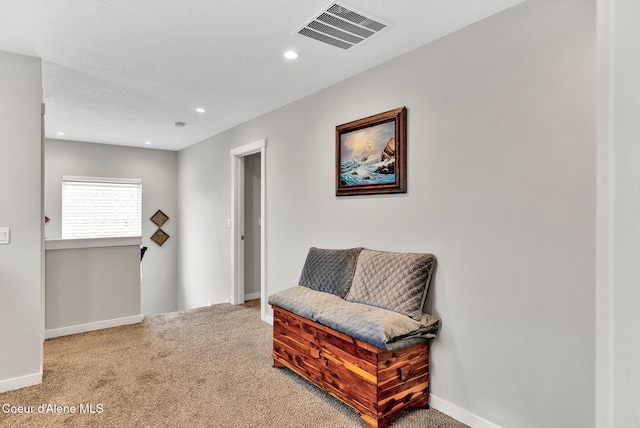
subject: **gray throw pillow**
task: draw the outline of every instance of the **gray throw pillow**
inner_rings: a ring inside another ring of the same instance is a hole
[[[364,249],[359,255],[352,286],[346,298],[347,301],[362,303],[390,310],[404,314],[416,320],[420,319],[426,298],[431,278],[435,270],[436,258],[431,254],[382,252]]]
[[[299,282],[299,285],[305,286],[315,290],[330,293],[338,296],[344,298],[351,286],[358,256],[362,248],[342,249],[322,249],[311,247],[308,253]]]

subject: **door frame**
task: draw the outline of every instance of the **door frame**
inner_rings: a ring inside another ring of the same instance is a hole
[[[230,150],[231,164],[231,217],[230,221],[231,233],[231,294],[230,303],[235,305],[244,303],[244,248],[243,244],[244,224],[244,156],[260,153],[261,157],[260,196],[260,217],[261,221],[260,234],[260,270],[261,320],[266,320],[266,258],[265,254],[266,242],[266,149],[266,138]]]

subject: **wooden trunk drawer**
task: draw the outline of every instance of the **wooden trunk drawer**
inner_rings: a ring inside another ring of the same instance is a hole
[[[360,416],[367,426],[381,428],[386,427],[403,411],[410,407],[427,407],[429,395],[428,350],[428,342],[422,342],[410,347],[395,351],[384,350],[274,306],[274,324],[273,353],[274,367],[287,367],[353,408]]]

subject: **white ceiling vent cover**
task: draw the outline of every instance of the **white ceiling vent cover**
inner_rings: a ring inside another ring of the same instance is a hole
[[[346,50],[355,46],[374,35],[386,27],[386,25],[378,21],[355,12],[337,3],[332,3],[329,7],[298,30],[297,33],[314,39]]]

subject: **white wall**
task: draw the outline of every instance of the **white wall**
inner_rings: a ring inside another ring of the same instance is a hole
[[[156,150],[48,139],[45,142],[45,213],[50,220],[45,227],[45,236],[49,239],[61,238],[61,180],[63,175],[106,177],[142,178],[143,197],[142,220],[142,245],[149,247],[143,259],[143,279],[141,287],[142,313],[148,315],[176,310],[177,250],[178,246],[177,225],[177,153],[173,151]],[[170,237],[161,248],[149,239],[158,228],[150,219],[159,208],[171,219],[161,227]]]
[[[460,410],[471,424],[484,419],[503,427],[593,426],[594,417],[595,157],[595,2],[591,0],[532,0],[318,93],[179,152],[179,216],[181,235],[178,291],[180,308],[225,301],[230,297],[230,235],[225,223],[230,216],[230,148],[266,138],[266,199],[267,293],[296,285],[309,246],[340,248],[360,245],[381,250],[434,252],[440,263],[428,307],[443,320],[443,330],[432,346],[432,391],[438,406]],[[408,193],[401,196],[334,197],[334,126],[404,105],[408,107]]]
[[[640,369],[637,363],[640,359],[640,342],[637,335],[640,330],[640,288],[637,281],[640,276],[640,145],[637,140],[640,133],[640,59],[638,52],[640,3],[618,0],[598,0],[598,46],[599,50],[598,107],[598,264],[597,305],[596,426],[601,428],[616,427],[640,427]]]
[[[42,382],[42,349],[44,320],[42,309],[43,289],[42,201],[41,116],[42,91],[41,60],[36,58],[0,52],[0,170],[0,227],[11,227],[11,240],[9,245],[0,245],[0,392]]]
[[[230,230],[227,226],[227,219],[230,219],[230,168],[229,141],[220,140],[217,144],[197,144],[185,150],[178,152],[178,228],[180,232],[178,259],[177,305],[179,310],[203,306],[209,302],[218,303],[230,301],[231,283]]]

